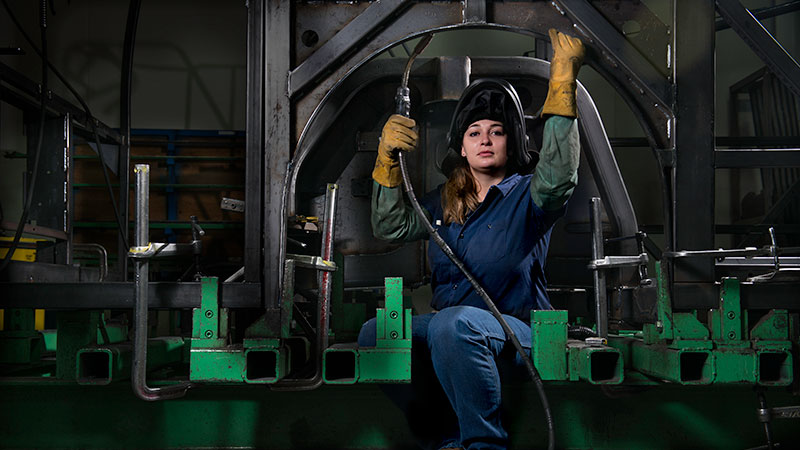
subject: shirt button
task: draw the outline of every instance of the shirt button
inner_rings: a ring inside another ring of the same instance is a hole
[[[491,229],[492,227],[492,225],[490,224],[488,224],[488,229]]]
[[[462,232],[459,236],[460,239],[464,237],[463,233]]]
[[[456,290],[458,288],[458,284],[454,284],[453,286],[453,290]]]

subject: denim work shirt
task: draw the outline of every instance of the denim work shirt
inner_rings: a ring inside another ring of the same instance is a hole
[[[488,190],[484,200],[475,211],[468,215],[463,225],[454,222],[444,227],[440,189],[428,194],[421,202],[433,219],[432,223],[442,238],[486,291],[502,313],[512,315],[523,320],[528,320],[531,309],[552,309],[546,291],[544,268],[552,225],[564,212],[564,208],[551,212],[545,212],[534,203],[529,192],[531,175],[522,176],[513,174]],[[433,295],[431,306],[438,310],[457,305],[473,306],[486,309],[485,304],[465,276],[432,239],[428,247],[428,255],[432,273],[431,284]]]
[[[455,223],[444,226],[440,188],[427,194],[420,202],[428,214],[428,218],[444,240],[489,295],[502,313],[512,315],[527,322],[530,318],[530,309],[551,309],[544,274],[545,261],[553,223],[564,213],[566,203],[576,186],[580,147],[576,119],[554,116],[545,123],[540,159],[532,175],[513,174],[489,189],[483,202],[467,218],[463,225]],[[395,241],[410,241],[426,237],[427,233],[420,219],[404,199],[401,187],[388,188],[374,182],[372,198],[372,229],[377,238]],[[466,278],[431,239],[428,252],[432,275],[431,285],[433,292],[432,307],[438,310],[457,305],[466,305],[488,309]]]

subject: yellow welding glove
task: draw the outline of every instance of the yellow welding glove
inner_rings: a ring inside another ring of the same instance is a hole
[[[416,147],[418,135],[414,128],[416,124],[414,120],[395,113],[389,118],[383,128],[378,148],[378,154],[372,176],[375,181],[383,186],[391,188],[402,184],[402,176],[399,164],[398,151],[413,151]]]
[[[549,32],[554,53],[550,66],[550,77],[548,93],[543,109],[542,114],[555,115],[570,117],[577,117],[577,107],[575,99],[577,85],[576,81],[585,53],[585,49],[580,39],[563,34],[551,28]]]

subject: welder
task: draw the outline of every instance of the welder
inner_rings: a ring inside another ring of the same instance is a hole
[[[424,211],[445,242],[495,301],[500,312],[529,354],[531,341],[530,314],[531,309],[552,309],[546,291],[544,267],[552,226],[565,212],[566,204],[576,185],[580,147],[577,121],[576,80],[585,52],[581,40],[550,29],[553,50],[548,91],[540,116],[544,123],[542,143],[534,169],[522,106],[513,85],[502,79],[475,80],[464,91],[456,107],[448,136],[448,149],[440,167],[448,181],[421,199]],[[412,384],[385,386],[384,390],[406,414],[411,431],[422,448],[503,449],[510,442],[501,417],[501,369],[522,367],[521,357],[515,353],[497,319],[490,313],[469,282],[437,245],[430,244],[427,251],[431,269],[432,313],[412,316]],[[404,243],[426,237],[428,233],[404,198],[398,152],[415,150],[418,137],[415,120],[396,114],[391,116],[383,127],[373,177],[374,182],[371,211],[373,233],[377,238]],[[359,337],[359,346],[375,346],[375,318],[364,324]]]

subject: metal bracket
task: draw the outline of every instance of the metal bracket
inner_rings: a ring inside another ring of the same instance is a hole
[[[297,267],[300,267],[316,269],[328,272],[332,272],[337,270],[337,266],[335,262],[323,259],[321,256],[305,255],[287,254],[287,260],[291,259]]]
[[[788,406],[784,407],[762,408],[757,409],[758,415],[759,422],[768,422],[773,419],[800,419],[800,406]]]
[[[227,198],[223,197],[220,204],[221,209],[226,210],[237,212],[245,212],[245,202],[242,200]]]
[[[601,259],[591,260],[587,267],[591,270],[609,269],[614,268],[643,265],[648,263],[649,259],[647,253],[642,253],[637,256],[607,256]]]

